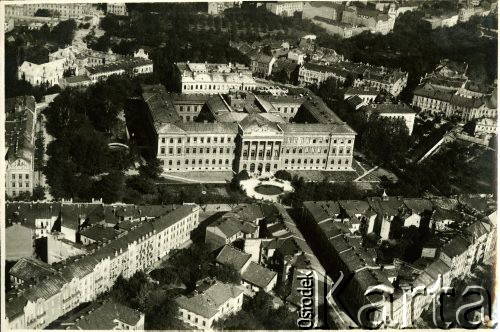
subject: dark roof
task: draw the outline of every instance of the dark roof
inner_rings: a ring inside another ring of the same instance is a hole
[[[318,222],[334,217],[340,213],[340,204],[336,201],[307,201],[303,203],[304,208],[310,213],[315,221]]]
[[[361,108],[363,111],[379,113],[384,114],[391,113],[400,114],[398,113],[404,114],[402,113],[409,114],[416,114],[416,112],[411,109],[408,105],[404,104],[394,104],[384,103],[382,104],[372,104],[365,106]]]
[[[456,236],[447,244],[442,248],[442,252],[451,258],[461,255],[467,251],[470,243],[461,236]]]
[[[243,271],[242,275],[242,279],[247,282],[253,285],[257,286],[261,288],[266,288],[275,277],[276,277],[277,273],[266,268],[252,261],[247,268]]]
[[[223,265],[233,266],[232,267],[239,272],[241,272],[241,270],[251,257],[251,255],[243,252],[229,245],[225,245],[219,254],[216,258],[216,262]]]
[[[237,298],[243,291],[241,288],[233,285],[217,282],[202,293],[199,293],[189,297],[181,296],[175,299],[179,307],[202,316],[206,318],[210,318],[216,315],[221,306],[231,299]]]
[[[29,257],[22,257],[9,271],[10,275],[24,281],[28,281],[32,279],[39,279],[49,275],[55,272],[55,269],[50,265],[42,261]]]
[[[78,316],[78,319],[72,322],[64,322],[67,323],[72,323],[75,325],[71,325],[71,329],[80,330],[113,330],[117,325],[116,320],[124,323],[128,325],[134,326],[138,324],[143,314],[139,311],[120,304],[113,301],[107,301],[101,305],[87,312],[83,315]]]
[[[86,67],[86,69],[90,75],[110,72],[118,70],[129,70],[141,66],[147,65],[151,65],[154,63],[151,60],[142,58],[132,58],[128,59],[124,59],[109,64],[101,65],[93,67]]]
[[[422,213],[426,211],[431,212],[433,209],[431,201],[427,200],[428,199],[412,198],[406,198],[408,199],[403,199],[404,204],[415,213],[418,214]]]
[[[368,197],[368,202],[374,211],[381,215],[395,216],[399,214],[401,209],[404,204],[402,197],[387,197],[383,198],[377,197]]]

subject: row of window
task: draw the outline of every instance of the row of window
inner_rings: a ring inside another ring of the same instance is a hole
[[[225,165],[229,165],[230,161],[231,160],[227,159],[224,161],[221,159],[218,160],[218,163],[216,159],[212,159],[212,160],[211,164],[214,165],[219,164],[217,165],[221,165],[224,163]],[[170,160],[164,160],[163,162],[164,166],[168,166],[166,165],[172,166],[174,161]],[[184,162],[185,166],[190,164],[190,160],[185,158]],[[192,159],[191,161],[191,165],[196,165],[196,159]],[[181,161],[177,159],[176,163],[177,167],[181,165]],[[200,159],[198,161],[198,165],[202,165],[204,160]],[[209,165],[211,160],[207,159],[205,161],[205,165]]]
[[[190,112],[191,112],[191,109],[194,112],[199,113],[202,107],[202,105],[192,105],[194,106],[189,105],[185,106],[186,105],[181,105],[178,108],[180,113],[181,112],[185,112],[183,111]]]
[[[307,163],[314,164],[314,159],[309,159],[311,160],[305,159],[303,161],[304,164],[309,164]],[[297,159],[297,164],[301,164],[302,163],[302,159]],[[337,162],[337,164],[341,164],[342,163],[342,159],[338,159]],[[291,164],[295,164],[295,159],[291,159],[290,165]],[[347,164],[349,164],[349,159],[345,159],[344,163]],[[326,159],[323,159],[321,163],[321,164],[325,164],[326,163]],[[329,163],[334,164],[336,160],[332,159]],[[320,164],[320,159],[316,159],[316,164]],[[285,159],[285,164],[289,164],[289,160],[287,159]]]
[[[185,154],[210,153],[210,148],[199,148],[199,150],[196,148],[185,148]],[[224,148],[220,147],[222,148],[212,148],[212,152],[213,154],[217,153],[217,151],[221,154],[225,153],[224,152]],[[160,148],[160,152],[161,156],[166,154],[166,150],[165,146]],[[174,152],[174,148],[168,148],[168,154],[173,156]],[[227,155],[228,154],[235,151],[230,148],[229,147],[225,149]],[[177,155],[183,154],[182,153],[182,148],[178,147],[176,151],[177,151]]]
[[[228,142],[226,143],[231,143],[231,137],[227,137],[227,141],[225,137],[221,137],[219,141],[219,137],[213,137],[213,143],[223,143]],[[212,137],[201,137],[200,136],[199,141],[200,143],[204,143],[206,142],[208,144],[212,142]],[[198,143],[198,137],[193,137],[192,139],[193,143]],[[174,138],[169,138],[168,141],[169,143],[173,144],[175,140]],[[163,137],[161,139],[161,143],[165,143],[167,142],[167,138]],[[187,137],[186,139],[186,143],[191,143],[191,137]],[[182,137],[181,139],[180,137],[176,139],[177,143],[182,143]]]
[[[242,84],[233,85],[223,84],[184,84],[183,86],[183,90],[209,90],[218,91],[222,90],[224,91],[232,89],[248,90],[248,91],[252,90],[255,86],[249,86]]]
[[[18,185],[17,185],[20,189],[21,188],[23,187],[23,183],[22,182],[18,182]],[[30,182],[25,182],[25,187],[29,187],[28,188],[30,187]],[[16,187],[16,183],[17,182],[12,182],[12,185],[11,185],[13,188]]]
[[[18,174],[18,179],[22,179],[23,178],[23,174]],[[12,174],[12,179],[15,180],[16,178],[16,174]],[[29,178],[29,174],[25,174],[25,179],[28,180]]]
[[[325,138],[323,143],[323,138],[319,138],[301,137],[287,137],[289,138],[285,138],[285,143],[292,143],[296,144],[298,143],[302,144],[305,143],[314,144],[318,143],[321,144],[326,143],[326,145],[329,141],[329,139]],[[344,144],[344,142],[347,144],[351,144],[353,140],[349,139],[333,139],[333,144]]]
[[[263,150],[259,150],[257,155],[259,156],[257,157],[262,157],[264,156],[264,152]],[[255,157],[257,151],[253,150],[251,151],[250,152],[250,157]],[[265,154],[267,158],[268,157],[271,157],[271,150],[267,150]],[[275,157],[279,156],[279,150],[275,150],[273,156]],[[248,152],[244,150],[242,155],[245,159],[245,157],[248,157]]]

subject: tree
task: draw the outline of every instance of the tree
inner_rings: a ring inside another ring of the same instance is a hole
[[[45,139],[42,131],[38,131],[36,134],[35,144],[34,159],[34,170],[36,171],[40,171],[44,168],[45,160],[44,162],[45,152]]]
[[[34,16],[37,17],[50,17],[52,16],[52,12],[50,10],[46,9],[39,9],[35,12]]]
[[[36,201],[44,201],[46,197],[45,194],[45,189],[43,186],[39,185],[38,185],[34,187],[32,195],[31,200]]]
[[[250,178],[250,177],[247,171],[246,170],[242,170],[242,171],[233,177],[230,183],[230,188],[235,191],[241,190],[240,189],[240,181],[246,180]]]
[[[158,180],[163,172],[163,164],[161,160],[157,158],[153,158],[148,161],[147,161],[146,165],[141,165],[139,168],[139,173],[141,177],[148,178],[154,180]]]
[[[292,180],[292,176],[288,171],[284,170],[278,170],[274,175],[276,178],[281,179],[286,181],[290,181]]]

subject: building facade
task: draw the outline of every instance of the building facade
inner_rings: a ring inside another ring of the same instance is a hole
[[[230,171],[239,172],[245,169],[251,173],[271,173],[280,169],[295,170],[351,170],[355,133],[350,127],[339,119],[318,97],[314,96],[309,99],[302,97],[275,97],[260,96],[249,93],[244,97],[217,95],[208,100],[196,118],[196,122],[188,122],[180,117],[163,87],[154,87],[151,92],[145,91],[143,95],[144,105],[149,115],[153,141],[156,146],[157,156],[163,163],[166,172],[189,171]]]
[[[127,8],[125,3],[108,3],[107,6],[107,12],[108,14],[112,14],[120,16],[127,16],[128,14]]]
[[[88,3],[30,3],[32,4],[16,5],[9,5],[5,7],[5,12],[6,16],[34,16],[37,11],[42,9],[50,11],[54,13],[54,16],[58,16],[62,18],[77,18],[88,15],[92,15],[92,4]]]
[[[241,65],[225,64],[191,63],[178,63],[175,65],[179,87],[179,91],[184,94],[210,94],[227,93],[232,90],[250,91],[256,88],[256,83],[252,77],[250,69]]]
[[[287,17],[294,16],[295,12],[302,12],[304,6],[303,2],[299,1],[289,2],[275,1],[277,2],[272,2],[266,3],[266,9],[270,12],[276,15],[281,16],[285,16]]]
[[[34,152],[36,117],[36,103],[33,96],[23,96],[12,98],[6,101],[6,117],[5,124],[6,164],[5,183],[6,194],[13,197],[25,192],[32,194],[34,183]],[[13,105],[12,109],[7,105]]]

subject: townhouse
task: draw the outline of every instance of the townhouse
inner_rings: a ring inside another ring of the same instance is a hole
[[[126,278],[130,277],[136,272],[146,269],[166,255],[173,249],[178,248],[189,239],[190,233],[199,224],[199,206],[192,204],[186,204],[157,218],[143,221],[115,238],[99,244],[86,255],[71,258],[54,266],[57,272],[45,277],[39,282],[32,283],[7,294],[6,309],[6,317],[9,328],[14,329],[25,329],[44,328],[53,321],[82,303],[95,300],[97,296],[111,289],[116,279],[120,275]]]

